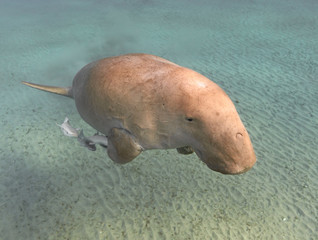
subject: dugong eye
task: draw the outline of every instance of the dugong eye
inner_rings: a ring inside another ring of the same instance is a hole
[[[194,119],[190,117],[186,117],[186,119],[188,122],[192,122],[193,120]]]

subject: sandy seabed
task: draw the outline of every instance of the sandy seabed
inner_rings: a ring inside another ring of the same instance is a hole
[[[313,0],[251,1],[172,1],[79,1],[40,1],[2,0],[0,11],[0,135],[0,240],[37,239],[278,239],[318,239],[318,6],[318,2]],[[143,52],[157,55],[198,71],[220,85],[233,100],[251,137],[258,160],[254,168],[244,175],[227,176],[211,171],[194,155],[181,156],[174,150],[146,151],[132,162],[122,166],[113,163],[102,148],[93,153],[80,146],[76,140],[64,136],[55,123],[61,123],[67,115],[73,125],[93,134],[94,130],[81,119],[72,100],[25,87],[19,82],[28,81],[50,85],[69,86],[76,72],[87,63],[100,58],[132,52]]]

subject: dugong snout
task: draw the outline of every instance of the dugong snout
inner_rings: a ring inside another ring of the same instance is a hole
[[[183,131],[186,132],[186,145],[191,146],[194,151],[201,160],[212,170],[225,174],[237,174],[246,172],[255,164],[256,158],[249,135],[241,120],[233,103],[227,94],[218,86],[207,82],[208,87],[202,88],[190,88],[192,95],[188,94],[186,100],[179,106],[186,115],[191,116],[192,121],[183,125]],[[200,75],[195,78],[205,81]],[[183,91],[187,91],[184,86]]]
[[[194,149],[195,152],[202,161],[205,162],[208,167],[213,170],[225,174],[240,174],[245,172],[252,168],[256,161],[256,158],[251,141],[248,134],[242,123],[241,129],[238,131],[229,131],[217,136],[211,134],[209,137],[213,136],[215,139],[204,141],[209,144],[204,144],[202,148]]]
[[[236,152],[235,156],[234,157],[230,155],[226,154],[212,154],[215,156],[210,157],[206,157],[203,153],[199,151],[195,151],[199,158],[201,158],[203,162],[205,162],[208,167],[212,170],[225,174],[239,174],[244,173],[250,169],[252,168],[256,161],[256,157],[252,148],[249,152],[246,148],[240,152]],[[243,140],[237,140],[240,141],[245,141]]]

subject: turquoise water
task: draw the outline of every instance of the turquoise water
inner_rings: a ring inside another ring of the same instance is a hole
[[[318,20],[318,2],[313,0],[251,1],[203,1],[148,1],[43,1],[1,0],[0,15],[0,134],[0,239],[230,239],[318,239]],[[177,154],[175,150],[148,151],[129,164],[122,166],[113,163],[102,148],[90,153],[75,140],[64,136],[56,125],[68,116],[74,126],[82,128],[88,133],[95,133],[79,116],[72,100],[28,88],[19,82],[26,81],[49,85],[70,86],[74,76],[81,67],[96,59],[133,52],[143,52],[157,55],[200,72],[221,86],[232,99],[251,137],[258,160],[255,166],[245,174],[237,176],[226,176],[209,170],[195,155],[185,156]]]

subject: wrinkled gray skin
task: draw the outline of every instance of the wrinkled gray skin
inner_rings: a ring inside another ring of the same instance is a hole
[[[213,82],[195,71],[179,66],[160,57],[144,54],[131,54],[115,57],[106,58],[86,65],[77,73],[70,88],[51,87],[24,82],[24,84],[43,90],[74,98],[78,111],[83,119],[94,128],[108,137],[108,154],[113,161],[120,163],[126,163],[132,160],[145,150],[177,148],[179,153],[188,154],[194,151],[201,160],[211,169],[225,174],[236,174],[245,172],[253,166],[256,160],[253,148],[248,134],[232,102],[225,92]]]

